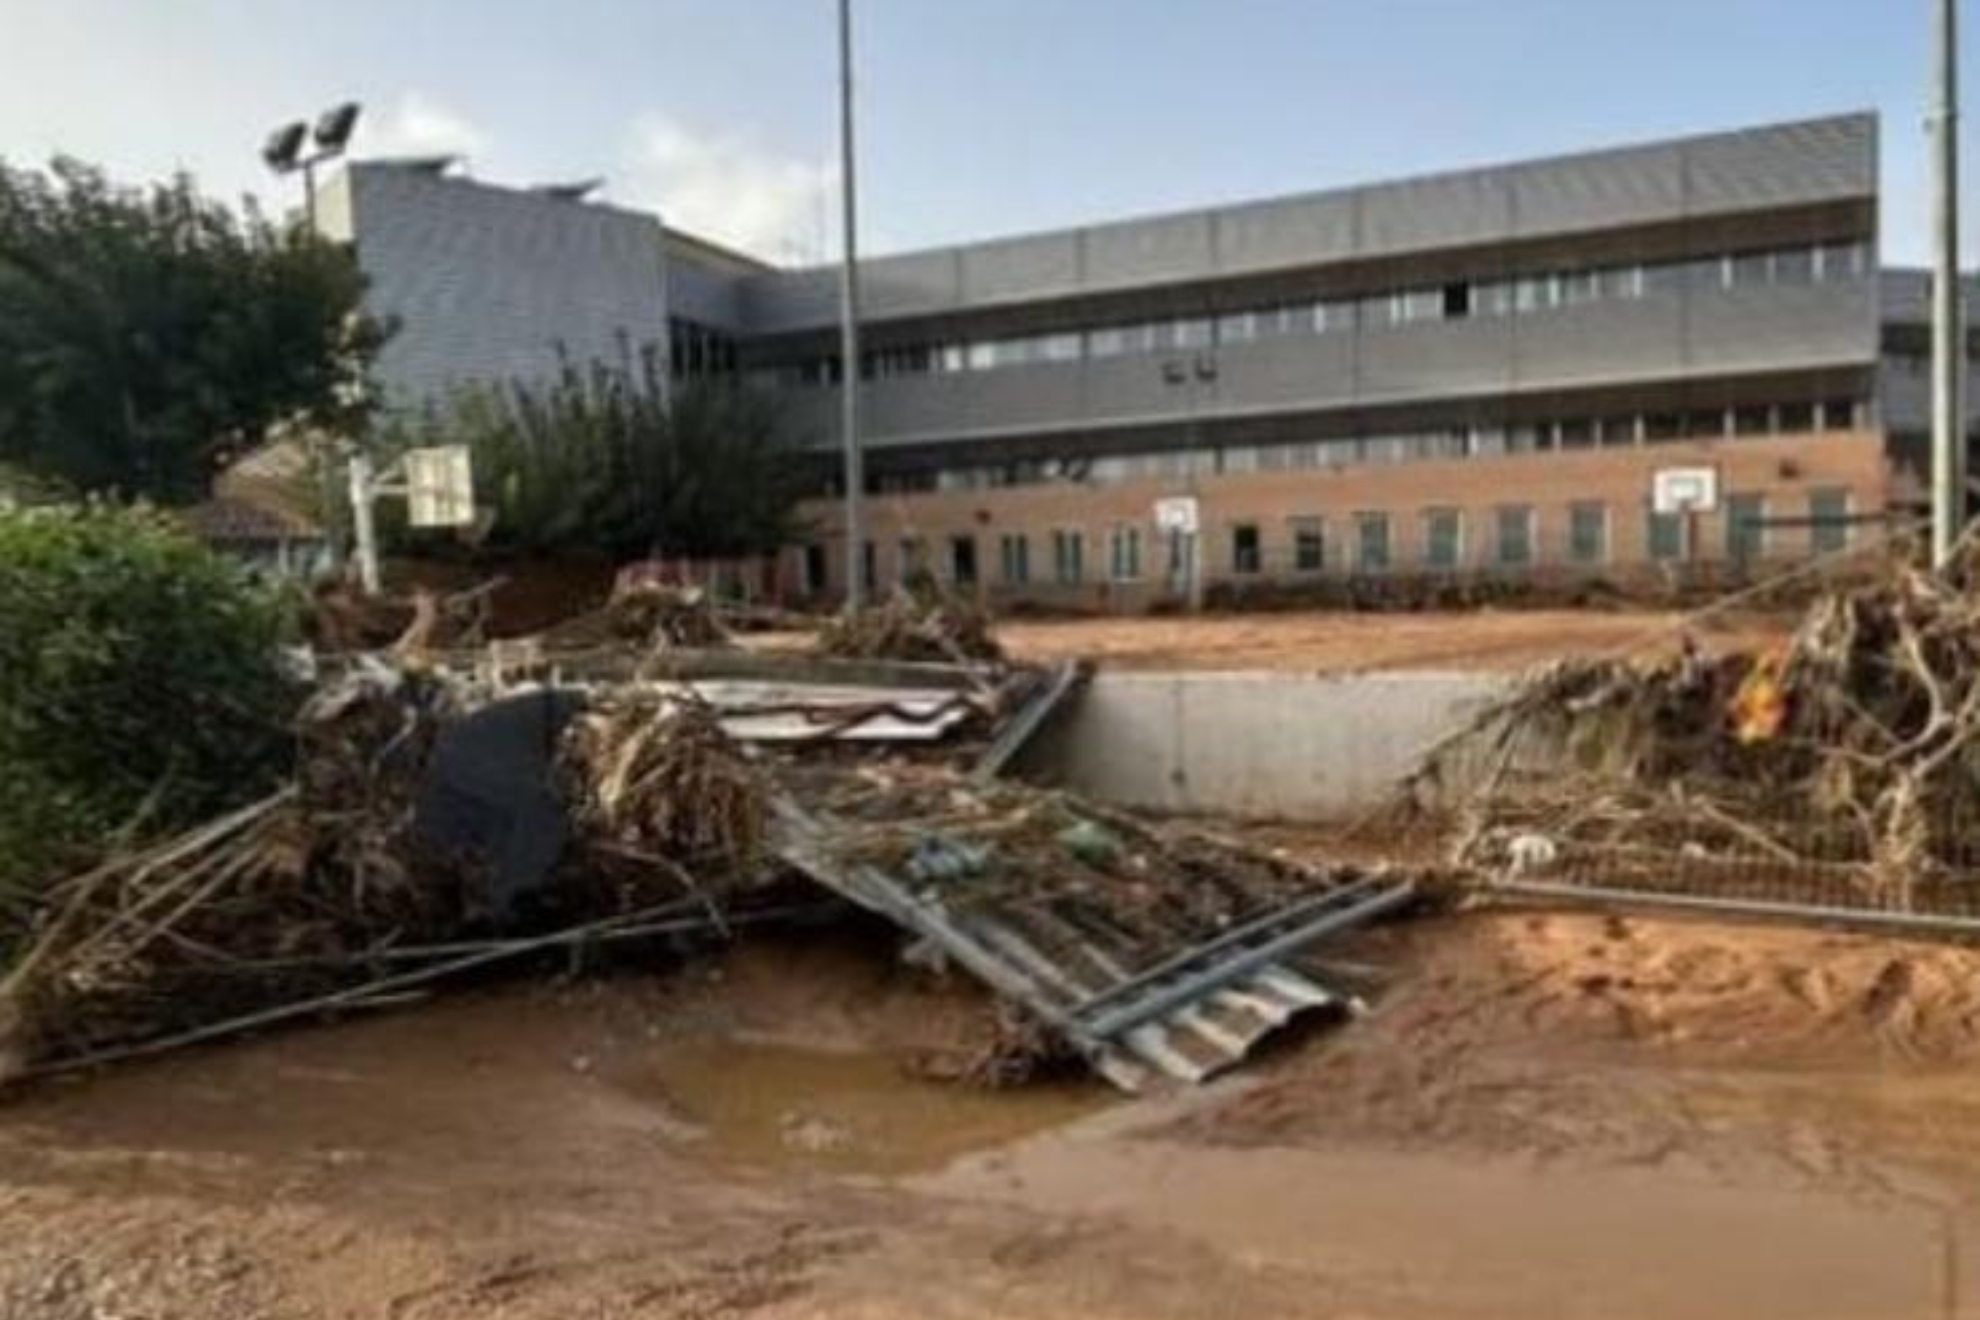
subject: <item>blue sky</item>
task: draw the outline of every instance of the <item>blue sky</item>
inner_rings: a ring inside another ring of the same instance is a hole
[[[1924,256],[1929,0],[859,0],[863,221],[874,249],[910,247],[1862,107],[1883,111],[1887,257],[1914,261]],[[35,0],[0,0],[0,155],[18,162],[65,150],[138,178],[188,167],[214,192],[294,198],[260,172],[255,150],[268,125],[349,96],[368,104],[368,151],[463,150],[477,175],[509,182],[606,175],[613,196],[779,259],[818,257],[832,240],[834,46],[829,0]],[[1980,234],[1980,203],[1969,207],[1969,243]],[[1980,15],[1967,28],[1980,49]]]

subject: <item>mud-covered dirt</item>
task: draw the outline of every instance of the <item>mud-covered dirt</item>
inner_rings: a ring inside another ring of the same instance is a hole
[[[921,1078],[927,1057],[965,1047],[983,1023],[977,993],[901,967],[884,939],[819,933],[756,942],[723,962],[584,985],[512,985],[17,1095],[0,1112],[0,1316],[84,1320],[244,1317],[557,1320],[573,1317],[1022,1317],[1945,1316],[1980,1311],[1966,1295],[1980,1177],[1980,956],[1961,950],[1806,931],[1504,911],[1440,918],[1357,942],[1352,958],[1389,989],[1363,1019],[1286,1043],[1245,1073],[1197,1093],[1129,1104],[1080,1081],[1009,1093],[965,1093]]]

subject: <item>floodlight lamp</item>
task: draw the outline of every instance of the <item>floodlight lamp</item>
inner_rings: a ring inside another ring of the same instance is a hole
[[[331,108],[319,118],[315,126],[313,135],[316,146],[327,154],[337,154],[346,147],[353,134],[361,112],[361,106],[353,101]]]
[[[308,126],[300,121],[283,126],[273,132],[267,140],[262,151],[263,159],[270,168],[279,173],[287,173],[297,168],[309,134]]]

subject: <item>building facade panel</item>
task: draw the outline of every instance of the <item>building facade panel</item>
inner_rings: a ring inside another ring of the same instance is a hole
[[[1869,281],[1854,281],[1838,286],[1733,290],[1692,295],[1686,315],[1686,361],[1696,370],[1708,374],[1781,368],[1824,363],[1858,363],[1869,369],[1878,359],[1878,333],[1872,287]]]
[[[1686,297],[1653,297],[1623,305],[1558,309],[1544,317],[1514,318],[1511,323],[1514,382],[1520,387],[1532,389],[1556,388],[1604,380],[1621,382],[1670,380],[1681,377],[1690,365],[1685,349]]]
[[[1514,319],[1501,317],[1464,320],[1433,324],[1364,330],[1360,335],[1351,402],[1374,402],[1506,391],[1514,386]]]
[[[1095,226],[1081,231],[1082,265],[1079,288],[1085,292],[1204,278],[1217,272],[1212,241],[1213,224],[1210,212],[1194,213]]]
[[[1721,134],[1689,142],[1684,149],[1686,168],[1685,191],[1687,210],[1694,215],[1858,199],[1874,195],[1877,187],[1876,120],[1867,116],[1851,116]]]
[[[625,362],[629,352],[665,347],[668,338],[662,229],[654,217],[541,193],[490,187],[425,168],[358,162],[327,186],[335,198],[326,213],[350,225],[360,261],[370,279],[368,308],[400,326],[378,361],[377,376],[389,400],[408,406],[443,397],[468,384],[507,380],[540,385],[554,379],[566,362]]]
[[[1251,203],[1219,211],[1216,228],[1217,273],[1234,275],[1351,260],[1358,250],[1359,205],[1353,193],[1337,193]]]
[[[1674,144],[1625,149],[1546,163],[1516,166],[1508,170],[1516,232],[1522,236],[1540,236],[1661,223],[1685,212],[1683,148]]]
[[[1079,288],[1081,276],[1081,251],[1077,235],[1059,234],[997,241],[960,249],[954,253],[961,274],[944,311],[967,302],[999,303],[1030,298],[1054,296]]]
[[[1504,171],[1462,173],[1372,187],[1356,193],[1359,211],[1356,250],[1359,256],[1391,256],[1431,249],[1502,244],[1514,236],[1511,179]]]
[[[1078,250],[1077,280],[1058,294],[1094,296],[1341,262],[1392,259],[1434,248],[1488,247],[1515,235],[1529,241],[1633,224],[1669,223],[1778,207],[1807,207],[1874,197],[1876,116],[1857,114],[1377,185],[1140,219],[1003,241]],[[835,305],[817,296],[820,271],[798,271],[754,278],[747,296],[759,331],[773,335],[830,328]],[[962,286],[945,309],[920,296],[896,302],[890,293],[877,295],[865,312],[875,321],[994,308],[1023,296],[993,281],[979,291]],[[877,291],[893,290],[895,266],[950,252],[967,264],[978,244],[868,260],[862,267]],[[920,290],[910,279],[897,287]]]

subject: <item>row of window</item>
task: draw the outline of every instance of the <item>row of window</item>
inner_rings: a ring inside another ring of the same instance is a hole
[[[1385,290],[1355,298],[1278,302],[1210,317],[1175,318],[1018,337],[892,345],[862,356],[866,379],[969,372],[1140,355],[1198,351],[1274,337],[1341,333],[1364,328],[1534,314],[1603,302],[1624,302],[1683,293],[1850,282],[1867,273],[1868,253],[1863,243],[1845,242],[1720,254],[1678,261],[1564,269],[1495,280],[1465,280]],[[771,373],[781,381],[812,384],[838,380],[838,357],[829,354]]]
[[[1433,507],[1420,510],[1416,561],[1405,566],[1396,552],[1396,515],[1386,511],[1360,511],[1346,517],[1345,545],[1335,546],[1331,520],[1317,514],[1287,518],[1281,541],[1268,545],[1265,523],[1241,522],[1228,527],[1229,573],[1239,576],[1322,573],[1339,567],[1366,574],[1386,573],[1406,566],[1434,572],[1458,572],[1470,564],[1471,518],[1460,508]],[[1041,581],[1068,588],[1088,583],[1087,532],[1064,527],[1049,533],[1044,578],[1034,578],[1031,537],[1019,531],[998,537],[998,584],[1011,589]],[[1505,570],[1529,569],[1540,561],[1541,512],[1532,505],[1506,504],[1489,512],[1486,565]],[[1770,553],[1771,516],[1765,495],[1733,494],[1721,509],[1727,558],[1736,563],[1753,562]],[[1566,562],[1579,567],[1599,567],[1613,560],[1611,505],[1591,499],[1566,506]],[[973,587],[979,582],[976,536],[960,535],[948,539],[946,563],[930,563],[928,544],[919,536],[901,539],[897,562],[901,578],[937,570],[958,587]],[[1843,487],[1812,490],[1806,504],[1807,547],[1812,554],[1834,553],[1849,546],[1852,525],[1850,492]],[[1151,566],[1144,557],[1146,527],[1138,522],[1118,522],[1106,530],[1104,580],[1120,583],[1139,582]],[[1692,525],[1684,516],[1645,512],[1643,555],[1656,563],[1688,559]],[[1164,575],[1179,582],[1187,552],[1182,537],[1160,537]],[[808,587],[819,590],[824,582],[824,549],[815,545],[807,550]],[[878,583],[876,546],[864,546],[868,586]]]
[[[870,493],[900,494],[921,491],[972,491],[1057,482],[1099,486],[1222,475],[1332,470],[1356,466],[1633,446],[1691,439],[1721,439],[1853,430],[1868,424],[1864,405],[1856,399],[1841,398],[1732,408],[1572,417],[1504,426],[1481,426],[1253,446],[1237,446],[1057,460],[1028,460],[993,466],[914,472],[875,472],[868,477]]]

